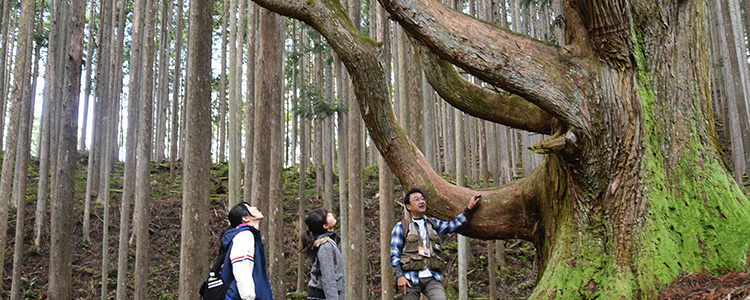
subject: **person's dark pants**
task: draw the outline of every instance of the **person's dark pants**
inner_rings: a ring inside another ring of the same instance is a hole
[[[326,299],[324,291],[321,289],[316,288],[312,287],[309,287],[307,298],[309,300],[321,300]]]
[[[411,282],[412,286],[407,288],[407,292],[403,299],[404,300],[420,300],[420,294],[424,294],[428,300],[447,300],[444,287],[442,282],[435,280],[433,276],[428,278],[419,278],[419,284],[416,285]]]

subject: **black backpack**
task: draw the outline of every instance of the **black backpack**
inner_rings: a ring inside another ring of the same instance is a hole
[[[223,247],[221,252],[210,271],[208,278],[202,285],[199,292],[201,299],[208,300],[224,300],[228,287],[228,283],[224,283],[221,276],[223,264],[227,253]]]

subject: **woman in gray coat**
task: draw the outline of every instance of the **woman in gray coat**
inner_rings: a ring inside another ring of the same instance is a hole
[[[345,283],[343,257],[338,246],[340,242],[340,237],[332,231],[337,222],[335,218],[323,208],[316,208],[310,212],[305,221],[308,227],[307,231],[303,233],[302,240],[302,251],[306,253],[312,262],[311,278],[308,284],[308,294],[307,299],[312,300],[318,300],[322,299],[333,300],[341,300],[345,299]]]

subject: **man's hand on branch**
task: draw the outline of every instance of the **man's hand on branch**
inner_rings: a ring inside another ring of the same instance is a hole
[[[481,194],[477,193],[475,193],[471,199],[469,205],[466,207],[470,210],[473,210],[479,202],[481,199]]]

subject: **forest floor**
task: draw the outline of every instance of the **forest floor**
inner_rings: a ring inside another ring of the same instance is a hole
[[[181,165],[177,169],[176,184],[169,185],[169,165],[153,163],[152,167],[150,224],[149,299],[176,299],[178,295],[181,209]],[[73,269],[73,299],[99,299],[101,291],[103,204],[92,202],[90,242],[84,242],[82,235],[82,222],[87,155],[80,155],[76,192]],[[508,240],[505,247],[505,263],[503,268],[495,270],[498,299],[526,299],[534,288],[537,271],[534,245],[520,240]],[[662,299],[743,299],[750,294],[750,274],[731,272],[719,277],[702,274],[690,274],[680,279],[662,294]],[[379,209],[377,168],[372,166],[365,169],[364,184],[364,203],[368,253],[367,276],[371,299],[380,299],[380,276],[393,276],[393,271],[380,275],[379,250]],[[296,299],[297,266],[298,260],[297,241],[298,183],[299,174],[297,168],[284,171],[284,213],[285,239],[286,278],[284,282],[288,299]],[[46,299],[49,256],[49,232],[45,231],[41,248],[27,247],[23,255],[22,289],[26,299]],[[114,299],[117,277],[117,250],[119,238],[120,206],[123,166],[117,162],[112,176],[110,212],[107,289],[108,299]],[[211,188],[211,236],[207,237],[207,246],[218,254],[219,237],[228,225],[225,204],[227,165],[213,165]],[[470,239],[471,252],[469,264],[470,299],[485,299],[489,296],[488,241]],[[27,192],[25,244],[33,245],[34,208],[36,204],[37,174],[38,161],[33,161],[28,175],[29,183]],[[10,212],[1,298],[6,300],[10,289],[16,219],[16,211],[14,207]],[[449,269],[444,273],[449,299],[454,299],[457,285],[457,249],[456,234],[445,237],[444,247],[450,255]],[[308,173],[306,188],[308,199],[305,211],[322,204],[315,196],[315,173]],[[403,192],[397,182],[394,191],[394,211],[401,213],[400,196]],[[129,246],[129,267],[132,271],[134,261],[134,245]],[[131,296],[134,281],[133,272],[128,272],[128,289]],[[334,195],[338,195],[336,183]]]

